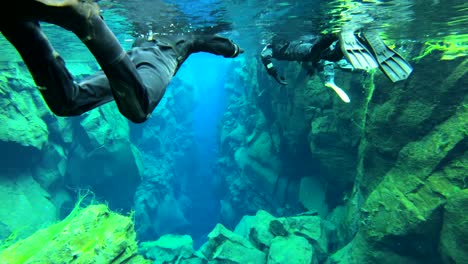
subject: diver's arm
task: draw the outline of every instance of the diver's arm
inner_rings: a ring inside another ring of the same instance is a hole
[[[284,77],[279,75],[277,70],[273,64],[272,60],[272,56],[273,52],[271,44],[267,44],[261,53],[261,60],[268,74],[272,76],[276,81],[282,85],[287,85],[287,82],[286,82]]]

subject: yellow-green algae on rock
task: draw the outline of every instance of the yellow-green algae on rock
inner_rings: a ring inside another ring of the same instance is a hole
[[[47,228],[40,230],[31,236],[12,245],[0,253],[0,263],[5,264],[33,263],[37,264],[42,263],[118,263],[152,263],[137,254],[137,244],[135,240],[136,236],[133,223],[130,217],[123,216],[110,211],[105,205],[92,205],[85,208],[81,208],[77,207],[66,219]]]

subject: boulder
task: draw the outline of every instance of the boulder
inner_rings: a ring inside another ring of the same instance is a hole
[[[443,262],[448,264],[451,263],[468,263],[468,189],[465,189],[456,193],[449,198],[444,208],[444,218],[440,241],[440,249]]]
[[[152,263],[138,255],[137,250],[136,235],[133,228],[133,224],[130,217],[123,216],[110,211],[105,205],[93,205],[83,209],[77,207],[65,220],[38,231],[29,237],[12,245],[0,253],[0,262],[7,264],[26,263],[24,264],[41,263],[118,263],[147,264]]]
[[[64,148],[60,145],[50,143],[44,148],[40,163],[38,165],[34,170],[34,177],[36,180],[44,189],[49,190],[60,182],[62,182],[66,172],[67,168],[67,158],[65,154]]]
[[[270,264],[282,264],[286,263],[291,264],[318,264],[316,258],[313,258],[313,248],[305,238],[298,236],[292,236],[286,237],[275,237],[272,241],[271,246],[269,251],[267,263]]]
[[[189,259],[193,257],[194,252],[193,245],[193,241],[191,237],[187,235],[174,235],[170,234],[161,236],[157,241],[144,242],[139,245],[139,252],[148,259],[152,259],[154,264],[175,263],[179,263],[183,259]]]
[[[222,224],[218,224],[208,236],[208,241],[201,247],[200,251],[210,262],[217,263],[228,263],[251,264],[259,264],[266,263],[266,254],[254,247],[249,241],[227,229]]]
[[[0,154],[0,167],[4,168],[19,167],[25,167],[38,161],[40,157],[40,152],[48,140],[48,128],[45,122],[41,118],[40,112],[34,102],[30,90],[16,91],[18,87],[14,87],[5,80],[0,79],[0,123],[2,124],[0,128],[0,146],[3,151]]]
[[[319,260],[325,259],[328,254],[328,247],[330,228],[328,224],[317,215],[299,215],[291,217],[280,218],[284,224],[285,228],[289,233],[294,235],[303,237],[308,240],[313,247],[316,255]]]
[[[34,180],[32,176],[17,171],[14,178],[4,175],[0,175],[0,199],[1,203],[0,210],[0,239],[2,240],[12,234],[18,238],[23,238],[30,235],[38,229],[46,226],[57,220],[57,209],[50,200],[50,195]]]
[[[255,216],[244,216],[235,228],[234,233],[239,235],[246,239],[249,239],[252,244],[258,249],[263,251],[269,247],[274,236],[269,230],[271,222],[276,219],[276,218],[267,212],[263,210],[259,210]]]
[[[128,122],[121,116],[117,109],[113,109],[109,104],[84,114],[81,122],[82,130],[80,134],[75,136],[74,146],[69,155],[69,159],[66,183],[76,188],[90,188],[100,198],[109,202],[109,206],[113,209],[130,210],[133,204],[133,199],[137,186],[141,183],[142,168],[140,152],[130,141]]]

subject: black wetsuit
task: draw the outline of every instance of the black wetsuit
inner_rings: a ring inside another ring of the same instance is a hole
[[[241,49],[230,40],[216,35],[202,36],[180,36],[171,39],[146,41],[142,40],[137,41],[132,49],[127,52],[123,51],[118,41],[100,17],[97,5],[91,0],[73,2],[73,7],[58,7],[46,5],[36,0],[23,0],[14,5],[10,10],[13,19],[0,19],[0,31],[15,47],[23,59],[48,106],[58,116],[76,116],[115,99],[120,112],[132,122],[139,123],[146,121],[160,101],[170,80],[190,54],[196,52],[207,52],[226,57],[236,57]],[[103,70],[77,83],[67,69],[63,60],[51,45],[38,24],[39,20],[59,25],[75,33],[92,52]]]
[[[273,63],[273,59],[279,60],[303,62],[303,65],[309,70],[313,70],[318,66],[319,61],[323,60],[335,62],[343,58],[343,54],[339,47],[336,47],[336,42],[338,41],[338,37],[333,34],[325,34],[327,35],[313,36],[305,40],[285,41],[278,41],[272,44],[267,44],[261,52],[261,60],[268,73],[281,83],[281,81],[276,68]]]

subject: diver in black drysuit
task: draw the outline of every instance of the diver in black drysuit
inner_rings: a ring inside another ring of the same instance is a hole
[[[412,66],[400,55],[384,43],[376,30],[371,29],[360,32],[345,31],[338,34],[328,34],[310,37],[304,40],[286,41],[277,41],[272,44],[267,44],[261,53],[261,59],[268,73],[279,83],[283,85],[287,84],[285,78],[279,74],[272,62],[272,59],[302,62],[303,67],[307,70],[309,75],[313,75],[317,69],[323,67],[323,71],[325,86],[331,88],[340,98],[344,102],[349,103],[350,99],[343,89],[337,86],[334,82],[334,63],[343,69],[368,71],[375,68],[379,68],[392,82],[396,82],[406,80],[410,75],[413,70]]]
[[[303,66],[308,72],[309,75],[313,75],[319,66],[319,62],[323,61],[332,62],[336,62],[343,59],[343,54],[339,46],[336,45],[339,39],[337,35],[333,34],[328,34],[324,35],[311,36],[307,39],[303,40],[285,41],[276,41],[265,46],[261,53],[261,60],[267,71],[277,82],[283,85],[287,84],[286,80],[283,76],[279,74],[273,63],[273,59],[280,60],[301,62]],[[334,68],[333,63],[325,63],[324,72],[326,81],[334,79]]]
[[[230,58],[237,56],[244,51],[229,39],[214,35],[179,36],[162,40],[152,38],[136,40],[131,51],[125,52],[116,38],[104,22],[100,15],[99,6],[92,0],[69,0],[65,1],[49,0],[18,0],[11,3],[9,8],[4,8],[0,13],[0,31],[10,41],[20,54],[51,111],[58,116],[76,116],[115,99],[120,112],[132,122],[139,123],[146,121],[161,99],[171,79],[190,54],[197,52],[207,52]],[[55,24],[73,32],[88,47],[103,70],[78,83],[74,81],[63,60],[51,45],[39,25],[39,21]]]

